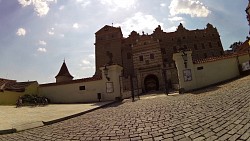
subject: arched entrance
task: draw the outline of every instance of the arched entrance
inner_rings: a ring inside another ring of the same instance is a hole
[[[157,76],[151,74],[147,76],[144,80],[145,91],[147,92],[154,91],[158,91],[159,89],[159,81],[157,77]]]

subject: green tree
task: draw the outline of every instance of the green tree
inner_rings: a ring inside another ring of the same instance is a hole
[[[244,43],[240,41],[238,42],[234,42],[234,43],[230,45],[231,50],[234,52],[238,49],[237,48],[243,44]]]

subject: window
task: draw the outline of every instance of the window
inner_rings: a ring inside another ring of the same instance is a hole
[[[186,39],[185,35],[183,38],[184,39]]]
[[[175,45],[173,48],[174,52],[177,52],[177,47]]]
[[[204,53],[204,57],[207,58],[207,53]]]
[[[132,57],[131,53],[127,53],[127,59],[131,59],[131,55]]]
[[[210,41],[209,43],[209,47],[212,48],[212,45]]]
[[[161,48],[161,52],[162,54],[166,54],[166,52],[165,48]]]
[[[194,49],[197,50],[198,50],[197,46],[198,45],[194,44]]]
[[[184,45],[184,49],[187,49],[187,47],[188,46]]]
[[[143,61],[143,56],[139,56],[139,60],[142,61]]]
[[[165,57],[164,62],[168,62],[168,59],[166,58]]]
[[[150,54],[150,59],[154,59],[154,54]]]
[[[79,90],[85,90],[85,86],[79,86]]]
[[[197,67],[197,70],[203,70],[203,66],[199,67]]]
[[[205,49],[205,46],[203,42],[202,45],[202,49]]]

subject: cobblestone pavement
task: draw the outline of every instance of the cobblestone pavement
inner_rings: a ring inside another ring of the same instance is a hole
[[[2,135],[0,137],[0,141],[13,140],[98,140],[129,140],[133,141],[142,140],[149,141],[153,140],[156,141],[163,140],[167,141],[178,140],[187,141],[192,140],[196,141],[207,140],[245,140],[250,141],[250,76],[248,76],[226,84],[194,92],[189,94],[170,96],[161,95],[154,97],[144,98],[135,102],[131,102],[131,100],[126,100],[119,104],[115,104],[78,117],[54,124],[24,131],[12,134]]]

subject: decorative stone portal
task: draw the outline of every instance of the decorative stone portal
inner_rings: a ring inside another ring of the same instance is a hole
[[[148,92],[154,91],[158,91],[159,89],[159,81],[157,77],[158,76],[156,76],[152,74],[151,74],[147,76],[144,80],[145,91]]]

